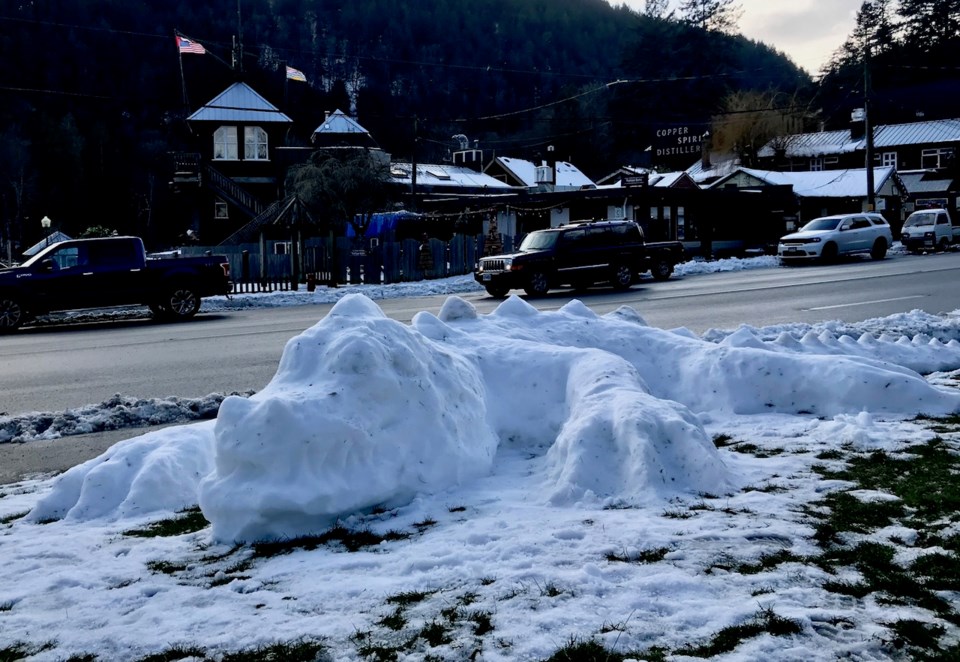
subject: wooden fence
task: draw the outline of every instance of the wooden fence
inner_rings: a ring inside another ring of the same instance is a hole
[[[333,282],[340,284],[387,284],[453,276],[472,273],[483,250],[483,236],[454,235],[449,242],[431,238],[429,244],[434,268],[429,274],[419,267],[418,250],[420,242],[410,239],[400,241],[372,242],[368,240],[361,243],[351,238],[336,238],[332,244],[328,239],[313,238],[304,241],[301,249],[288,241],[266,241],[263,249],[256,243],[223,246],[190,246],[179,249],[183,255],[223,254],[229,261],[235,293],[296,290],[301,286],[323,285]]]

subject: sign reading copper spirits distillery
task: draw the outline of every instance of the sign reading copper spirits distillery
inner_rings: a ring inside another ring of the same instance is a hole
[[[659,162],[677,159],[692,161],[700,157],[703,140],[703,135],[706,130],[705,124],[689,124],[691,125],[668,126],[661,126],[655,130],[653,145],[653,159]]]

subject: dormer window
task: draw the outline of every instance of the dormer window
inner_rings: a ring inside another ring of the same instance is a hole
[[[239,160],[238,147],[238,134],[236,126],[220,126],[214,133],[214,149],[213,156],[214,160]]]
[[[248,126],[244,128],[244,160],[268,160],[268,136],[266,131],[258,126]]]

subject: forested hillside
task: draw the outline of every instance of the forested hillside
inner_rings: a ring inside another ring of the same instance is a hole
[[[778,91],[793,99],[810,82],[806,75],[773,49],[735,35],[708,31],[679,20],[643,16],[600,0],[417,0],[224,0],[149,2],[122,0],[37,0],[5,4],[0,13],[0,200],[2,238],[33,240],[44,214],[70,233],[95,224],[135,233],[162,220],[168,177],[167,152],[183,148],[190,134],[183,117],[241,77],[296,121],[288,141],[302,145],[328,109],[352,112],[394,158],[447,159],[455,134],[464,134],[491,153],[537,159],[549,144],[594,177],[623,163],[639,163],[655,126],[708,120],[732,90]],[[178,54],[173,36],[178,31],[205,46],[207,55]],[[284,64],[304,71],[308,84],[286,81]]]

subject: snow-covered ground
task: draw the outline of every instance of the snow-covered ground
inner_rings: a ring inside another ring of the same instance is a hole
[[[746,562],[786,549],[799,557],[816,552],[806,506],[844,483],[824,480],[811,469],[827,451],[890,451],[933,436],[913,416],[960,413],[960,395],[951,378],[960,365],[957,316],[915,313],[851,324],[693,332],[652,328],[630,307],[599,316],[577,300],[554,312],[541,312],[514,296],[486,316],[453,294],[438,315],[420,312],[409,326],[386,318],[374,300],[381,291],[341,287],[331,313],[288,342],[274,378],[260,393],[223,398],[216,420],[177,425],[126,440],[63,475],[4,486],[0,500],[0,649],[23,641],[37,646],[30,660],[49,661],[96,653],[98,660],[131,660],[175,646],[204,648],[208,655],[302,638],[324,640],[333,660],[363,660],[366,646],[396,646],[401,660],[542,660],[573,640],[595,639],[619,650],[683,647],[768,610],[800,624],[799,635],[751,637],[723,659],[782,660],[887,659],[890,622],[931,616],[926,610],[828,592],[825,569],[789,562],[752,575],[720,570],[720,560]],[[286,541],[331,531],[367,531],[378,542],[356,551],[321,542],[277,556],[254,556],[258,540]],[[182,535],[143,538],[124,535],[198,505],[209,525]],[[770,452],[740,453],[713,441],[720,436]],[[448,636],[435,640],[415,633],[448,623]],[[463,278],[414,287],[475,287]],[[261,296],[273,305],[305,294]]]

